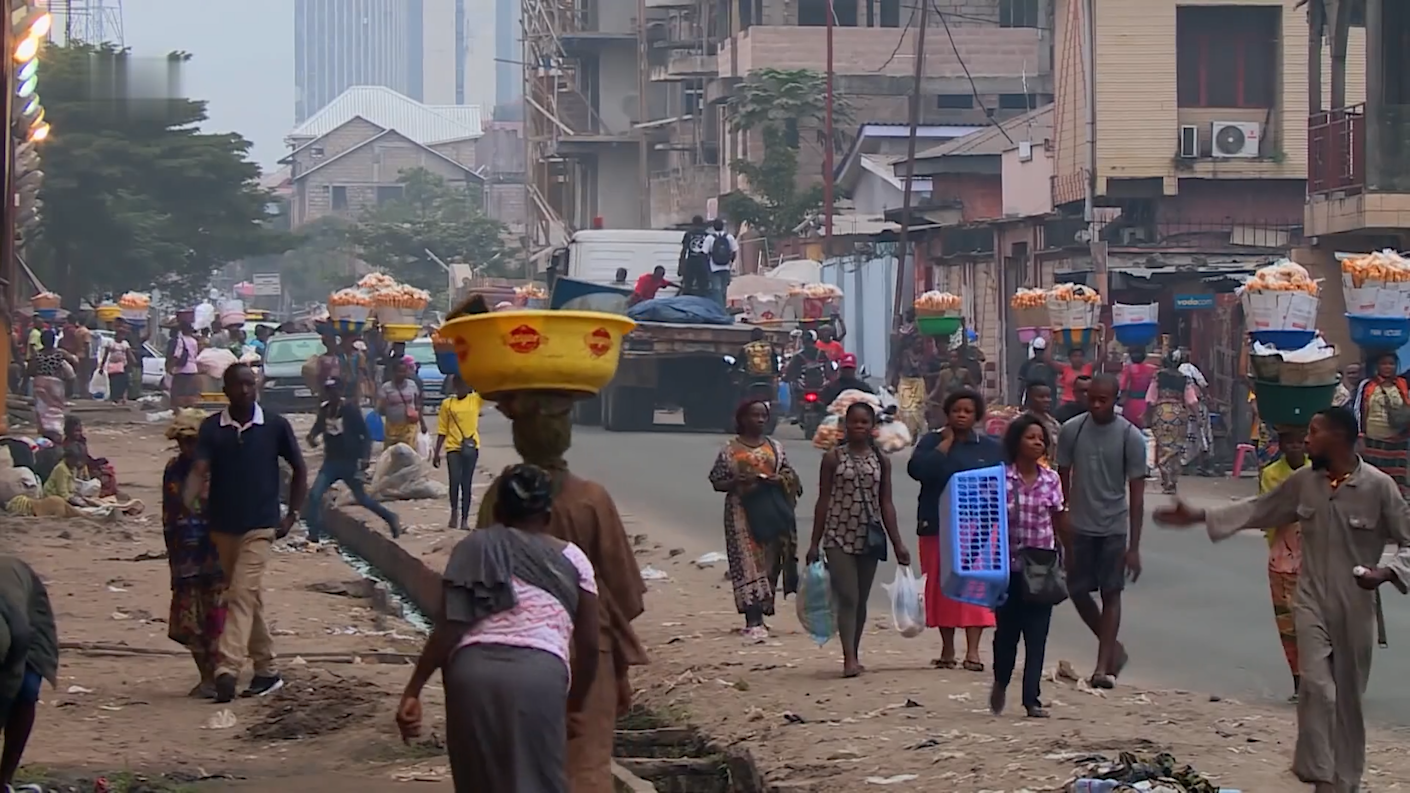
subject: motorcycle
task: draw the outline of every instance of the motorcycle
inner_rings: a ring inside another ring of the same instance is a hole
[[[732,383],[741,400],[746,399],[755,399],[766,402],[770,409],[769,421],[765,428],[766,434],[772,434],[776,429],[779,418],[779,411],[777,387],[774,379],[752,376],[740,369],[734,356],[725,355],[723,360],[730,369]]]
[[[805,438],[811,439],[826,416],[828,406],[823,404],[820,399],[821,388],[802,388],[801,399],[799,423]]]

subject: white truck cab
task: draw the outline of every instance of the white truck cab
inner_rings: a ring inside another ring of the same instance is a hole
[[[683,232],[679,230],[591,229],[576,231],[566,247],[554,252],[553,264],[558,275],[594,283],[609,284],[614,282],[618,268],[627,269],[627,284],[632,286],[637,278],[659,266],[665,267],[668,277],[675,277],[680,255]]]

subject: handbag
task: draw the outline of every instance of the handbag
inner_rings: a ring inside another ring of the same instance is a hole
[[[1402,404],[1391,404],[1390,394],[1386,391],[1383,383],[1379,388],[1384,393],[1387,404],[1387,420],[1395,429],[1403,431],[1410,430],[1410,405]]]
[[[1065,569],[1058,550],[1025,547],[1020,549],[1018,553],[1019,574],[1023,597],[1026,601],[1042,605],[1055,606],[1066,600],[1069,594],[1067,585]]]
[[[780,482],[762,481],[739,496],[753,540],[762,545],[768,545],[788,535],[796,526],[796,516],[794,506]],[[777,448],[770,439],[776,461],[780,456]]]

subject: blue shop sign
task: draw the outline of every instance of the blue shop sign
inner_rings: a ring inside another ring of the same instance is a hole
[[[1181,311],[1211,309],[1215,307],[1215,296],[1211,294],[1176,294],[1174,298],[1174,310]]]

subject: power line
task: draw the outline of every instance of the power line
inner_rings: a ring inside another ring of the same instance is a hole
[[[985,105],[978,91],[973,77],[958,48],[945,13],[940,11],[934,4],[934,0],[930,0],[931,7],[940,17],[953,52],[971,86],[972,93],[976,102],[983,111],[986,117],[993,121],[992,111]],[[1017,145],[1001,123],[994,124],[1011,145]]]

